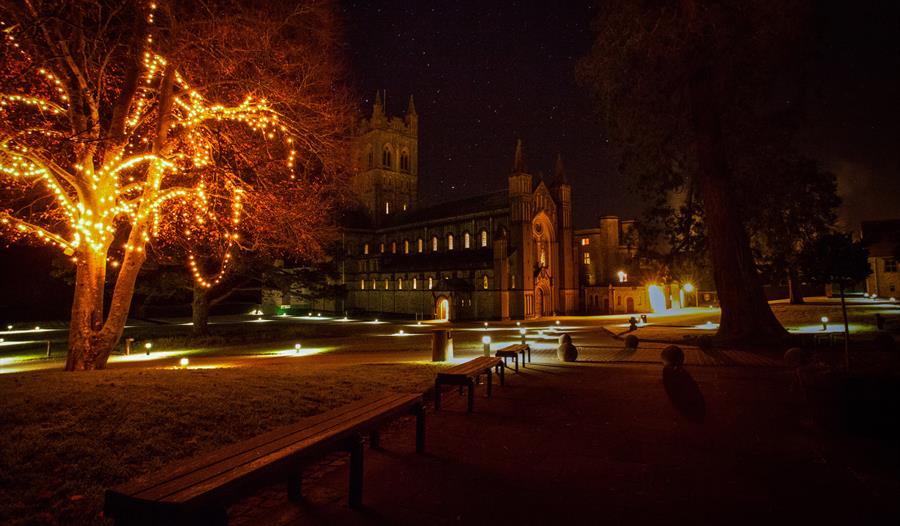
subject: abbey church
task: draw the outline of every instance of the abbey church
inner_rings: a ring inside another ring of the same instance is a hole
[[[359,216],[344,227],[343,241],[346,257],[341,278],[348,292],[344,310],[402,314],[427,319],[522,319],[576,313],[579,309],[579,286],[575,259],[571,188],[559,158],[549,184],[529,173],[525,166],[521,141],[515,147],[505,190],[423,207],[418,198],[418,117],[411,97],[404,117],[387,116],[379,96],[368,119],[361,119],[353,148],[355,167],[351,185],[362,206]],[[488,177],[502,177],[502,174],[484,174]]]

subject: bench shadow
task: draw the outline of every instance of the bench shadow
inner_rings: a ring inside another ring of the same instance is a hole
[[[706,407],[705,400],[697,384],[685,368],[668,366],[663,368],[663,382],[666,393],[677,410],[689,421],[695,423],[703,423],[706,415]]]

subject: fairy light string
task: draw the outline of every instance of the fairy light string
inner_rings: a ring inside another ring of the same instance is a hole
[[[191,247],[188,251],[188,266],[197,284],[208,288],[220,283],[228,269],[238,240],[243,208],[244,191],[234,177],[229,179],[230,214],[216,214],[211,205],[202,171],[215,168],[214,143],[207,135],[205,126],[210,123],[230,122],[243,126],[267,140],[280,139],[285,145],[286,162],[293,180],[297,153],[289,130],[266,99],[247,96],[235,107],[207,101],[179,72],[175,71],[173,101],[168,132],[173,151],[160,155],[151,152],[156,129],[148,122],[158,108],[158,94],[167,66],[166,59],[153,51],[153,26],[156,4],[147,5],[148,32],[142,57],[142,70],[138,87],[124,122],[127,140],[121,151],[104,160],[102,148],[85,166],[76,162],[67,168],[58,165],[46,152],[51,151],[46,141],[65,141],[67,120],[71,109],[65,83],[48,67],[34,68],[37,77],[33,94],[0,92],[0,119],[26,115],[40,123],[14,134],[0,136],[0,176],[20,182],[37,181],[49,192],[68,232],[53,232],[32,220],[16,217],[13,211],[0,209],[0,226],[12,237],[29,236],[62,249],[69,257],[82,248],[98,253],[108,253],[121,224],[128,223],[133,230],[138,229],[139,242],[126,242],[120,247],[123,252],[144,251],[144,245],[162,234],[166,207],[175,203],[194,211],[193,224],[200,229],[217,221],[224,221],[225,248],[219,271],[209,276],[204,276],[200,259]],[[30,64],[37,66],[16,39],[15,33],[5,21],[0,20],[3,44]],[[115,268],[121,263],[113,254],[106,259]],[[183,234],[189,238],[191,229],[186,229]],[[194,183],[184,186],[185,179]]]

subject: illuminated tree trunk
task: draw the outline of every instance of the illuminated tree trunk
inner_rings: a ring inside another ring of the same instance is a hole
[[[103,305],[106,263],[105,252],[96,252],[87,248],[77,253],[76,274],[75,286],[69,333],[69,351],[65,370],[85,370],[97,368],[101,344],[99,336],[104,319]]]
[[[195,336],[207,336],[209,333],[208,320],[210,303],[208,290],[195,282],[193,288],[192,315],[192,334]]]
[[[691,78],[690,91],[692,118],[695,135],[695,146],[698,162],[699,188],[707,218],[708,242],[716,287],[721,308],[721,322],[716,338],[727,343],[773,343],[780,340],[787,334],[773,314],[763,293],[752,256],[749,240],[738,215],[732,196],[733,187],[728,184],[728,166],[724,155],[719,118],[716,112],[716,99],[712,84],[711,73],[708,68],[702,68]]]
[[[801,282],[796,267],[791,266],[788,270],[789,303],[793,305],[800,305],[805,303],[801,288]]]

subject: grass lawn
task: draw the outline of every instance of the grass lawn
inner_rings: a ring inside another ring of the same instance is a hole
[[[0,524],[107,524],[101,516],[103,490],[111,486],[155,469],[171,461],[196,455],[384,390],[423,391],[430,385],[437,365],[419,363],[336,366],[282,363],[252,367],[209,369],[117,369],[84,373],[48,371],[0,376]]]

